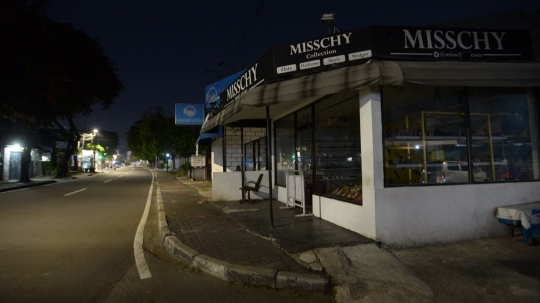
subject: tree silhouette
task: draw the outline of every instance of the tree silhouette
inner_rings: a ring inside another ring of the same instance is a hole
[[[94,105],[101,105],[104,109],[109,107],[124,88],[117,76],[113,65],[96,39],[92,38],[83,30],[75,29],[72,24],[52,22],[43,13],[43,7],[47,1],[35,1],[29,4],[24,0],[14,0],[0,2],[0,59],[0,72],[2,76],[0,83],[0,118],[8,119],[14,122],[24,123],[29,133],[41,127],[59,129],[59,134],[67,143],[67,147],[59,166],[58,177],[66,176],[68,160],[75,151],[80,135],[74,123],[76,116],[89,116]],[[21,170],[21,181],[29,181],[27,168],[30,160],[31,142],[27,142],[23,155]]]

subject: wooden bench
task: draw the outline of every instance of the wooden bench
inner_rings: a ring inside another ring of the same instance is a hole
[[[253,205],[254,201],[252,199],[251,201],[250,194],[252,192],[258,192],[261,185],[262,177],[263,179],[263,174],[260,174],[256,182],[254,181],[250,181],[246,182],[244,186],[239,189],[242,190],[240,191],[247,192],[248,195],[248,199],[246,200],[240,200],[240,203],[243,203],[244,201],[248,201],[252,203]]]

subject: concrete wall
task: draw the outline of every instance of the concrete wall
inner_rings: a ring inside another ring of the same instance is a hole
[[[213,201],[228,201],[241,200],[242,196],[242,192],[238,189],[242,186],[241,172],[213,172],[212,191],[212,197]],[[246,171],[246,181],[252,181],[256,182],[260,174],[263,174],[260,190],[256,193],[252,191],[251,195],[251,199],[255,200],[260,199],[269,199],[269,192],[268,171]]]
[[[376,205],[377,239],[390,246],[403,247],[419,246],[429,244],[447,243],[462,240],[505,235],[505,225],[499,224],[494,214],[496,207],[538,201],[540,200],[540,182],[527,182],[525,183],[507,183],[464,185],[408,187],[378,189],[376,195]]]

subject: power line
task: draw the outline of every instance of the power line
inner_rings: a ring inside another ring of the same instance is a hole
[[[265,1],[266,0],[262,0],[262,1],[254,16],[249,25],[246,31],[242,37],[235,50],[232,56],[230,61],[232,61],[232,60],[236,54],[240,46],[252,25],[257,16]]]

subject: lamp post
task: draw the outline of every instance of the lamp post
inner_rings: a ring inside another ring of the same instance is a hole
[[[112,168],[115,170],[116,169],[115,164],[115,160],[117,159],[117,155],[115,154],[112,156],[113,158]]]
[[[98,131],[99,130],[95,129],[93,131],[94,136],[93,137],[93,166],[92,168],[95,173],[96,167],[96,139]]]
[[[166,154],[167,160],[167,174],[168,172],[169,166],[169,162],[170,154],[168,153]]]
[[[81,135],[80,148],[80,152],[78,155],[78,166],[80,170],[86,172],[91,169],[91,165],[90,167],[84,167],[83,164],[85,163],[83,163],[86,158],[84,152],[86,149],[85,143],[88,141],[92,140],[93,136],[94,136],[93,132],[89,132],[87,133],[82,133]]]

